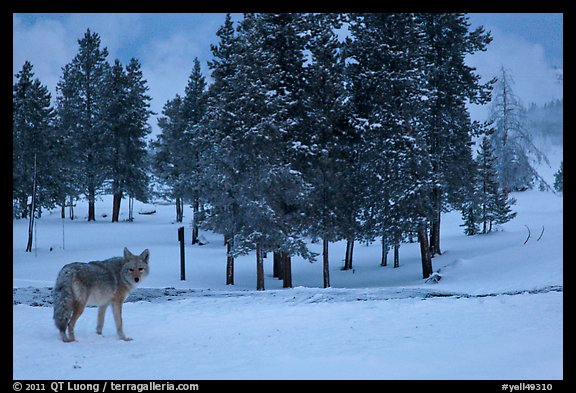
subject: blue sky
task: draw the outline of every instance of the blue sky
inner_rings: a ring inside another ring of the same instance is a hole
[[[468,14],[473,26],[483,25],[489,29],[495,30],[497,36],[503,33],[512,37],[516,37],[530,43],[542,46],[546,53],[546,57],[552,63],[562,67],[563,59],[563,41],[562,37],[563,27],[563,19],[562,14],[522,13],[517,13],[513,14],[507,13],[494,14],[482,13]]]
[[[205,75],[210,74],[206,62],[211,58],[210,45],[217,43],[216,31],[224,22],[225,14],[208,13],[186,14],[86,14],[13,14],[13,75],[20,70],[25,60],[32,61],[36,75],[52,92],[55,98],[55,87],[61,74],[61,68],[76,55],[78,48],[77,40],[82,37],[87,28],[100,34],[103,46],[108,47],[111,61],[118,57],[125,64],[132,57],[139,58],[153,98],[152,109],[160,115],[164,103],[178,93],[182,95],[196,56],[200,59]],[[563,67],[563,14],[541,14],[527,13],[499,14],[469,14],[472,29],[481,24],[491,32],[494,38],[487,51],[469,57],[468,61],[485,80],[491,79],[502,66],[510,70],[516,83],[515,92],[527,104],[533,102],[540,104],[563,96],[561,83],[556,82],[556,67]],[[483,121],[487,108],[471,108],[472,117]],[[156,120],[151,118],[152,128],[157,129]],[[235,15],[234,19],[240,19],[242,15]]]

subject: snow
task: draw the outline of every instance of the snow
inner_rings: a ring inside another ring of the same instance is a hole
[[[127,303],[124,311],[125,329],[134,341],[124,342],[117,339],[109,320],[101,337],[93,332],[96,321],[95,310],[87,310],[76,326],[78,342],[67,345],[59,341],[51,320],[51,308],[18,305],[14,307],[15,322],[27,327],[14,332],[14,378],[59,379],[277,379],[438,379],[554,379],[562,376],[562,294],[555,292],[537,295],[527,294],[481,298],[448,298],[377,300],[356,301],[352,293],[342,299],[324,301],[321,291],[302,288],[285,291],[273,291],[246,296],[200,297],[163,303]]]
[[[123,203],[120,223],[113,223],[99,217],[111,211],[112,199],[107,197],[96,203],[97,222],[85,222],[86,204],[80,200],[75,210],[78,219],[62,221],[57,210],[37,220],[37,243],[31,253],[25,253],[28,221],[13,220],[13,379],[26,379],[390,379],[563,379],[563,196],[534,190],[515,194],[517,217],[489,234],[467,237],[462,230],[460,213],[453,212],[442,215],[441,254],[433,259],[433,268],[442,278],[437,284],[426,284],[422,278],[418,243],[403,243],[400,248],[400,268],[380,267],[380,243],[355,245],[353,271],[342,271],[345,242],[330,244],[330,275],[332,288],[322,289],[322,260],[310,263],[294,256],[292,263],[294,289],[282,289],[282,282],[272,278],[272,257],[265,259],[266,291],[256,291],[256,263],[254,253],[236,259],[234,286],[225,286],[225,247],[221,236],[201,231],[208,244],[191,246],[191,208],[186,206],[184,224],[174,223],[175,209],[173,205],[135,203],[135,211],[155,209],[156,214],[136,215],[133,222],[127,222],[127,204]],[[135,340],[126,343],[117,338],[111,312],[107,314],[102,337],[95,333],[96,308],[87,308],[75,327],[77,343],[63,344],[53,323],[49,292],[62,265],[74,261],[88,261],[120,255],[125,245],[135,254],[150,248],[151,273],[124,306],[124,331]],[[182,224],[186,231],[186,281],[180,281],[177,229]],[[321,254],[322,244],[311,244],[312,251]],[[533,235],[525,245],[528,225]],[[537,241],[543,225],[546,232]]]

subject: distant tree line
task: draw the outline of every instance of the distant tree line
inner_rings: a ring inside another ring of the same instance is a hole
[[[150,99],[138,61],[107,63],[107,48],[101,49],[99,35],[88,31],[80,42],[79,54],[63,68],[55,108],[50,107],[50,94],[33,76],[31,64],[25,64],[14,87],[14,215],[22,218],[30,214],[27,199],[31,194],[31,163],[35,154],[38,165],[37,208],[71,205],[82,194],[89,200],[88,220],[94,220],[95,195],[106,192],[114,195],[113,221],[117,221],[120,202],[126,195],[145,201],[151,196],[151,179],[160,184],[160,194],[176,202],[176,221],[182,221],[184,204],[193,205],[193,243],[198,242],[198,227],[223,234],[227,248],[226,283],[234,283],[234,257],[256,250],[257,289],[264,290],[263,256],[273,254],[275,277],[283,278],[285,287],[291,287],[291,257],[298,255],[311,262],[318,256],[308,248],[309,239],[323,241],[324,286],[329,287],[329,243],[346,239],[345,269],[352,269],[354,245],[358,242],[382,241],[381,265],[386,265],[388,252],[394,250],[394,267],[398,267],[401,242],[416,237],[420,244],[423,278],[432,275],[432,256],[441,253],[440,234],[441,212],[462,210],[468,235],[490,230],[492,224],[505,222],[513,217],[489,143],[484,137],[479,155],[474,159],[472,138],[498,133],[487,125],[470,120],[467,103],[489,103],[495,79],[485,84],[465,60],[466,55],[485,50],[492,37],[480,27],[472,31],[465,14],[442,13],[360,14],[246,14],[235,26],[229,14],[217,33],[219,42],[211,46],[213,57],[208,64],[213,82],[208,85],[196,58],[184,94],[167,101],[158,120],[161,133],[146,147]],[[343,40],[337,35],[345,27],[349,33]]]
[[[132,59],[125,67],[116,59],[112,65],[107,62],[108,50],[102,47],[99,35],[88,30],[79,42],[79,52],[70,63],[64,66],[57,87],[56,107],[52,106],[50,93],[34,76],[32,64],[27,61],[16,76],[18,80],[13,89],[13,186],[13,216],[25,218],[32,214],[40,215],[42,210],[62,206],[62,215],[66,206],[73,206],[74,200],[84,195],[89,201],[88,221],[95,220],[95,196],[104,193],[114,194],[112,221],[118,221],[121,200],[125,195],[147,201],[149,180],[146,137],[150,131],[148,120],[150,115],[148,90],[138,60]],[[30,185],[35,177],[37,181],[35,212],[31,212],[27,200],[32,194]],[[38,172],[33,176],[34,156]]]

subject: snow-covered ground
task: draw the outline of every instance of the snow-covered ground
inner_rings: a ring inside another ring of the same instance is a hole
[[[265,259],[266,291],[256,291],[256,262],[253,253],[235,260],[235,286],[225,286],[225,249],[222,236],[203,232],[207,245],[186,245],[186,281],[180,281],[178,245],[174,206],[156,205],[154,215],[136,215],[135,222],[110,223],[111,199],[106,197],[96,205],[98,221],[89,223],[83,218],[88,209],[81,201],[76,208],[77,221],[61,220],[57,210],[38,219],[36,248],[26,254],[27,221],[13,220],[13,379],[539,379],[563,379],[563,196],[534,190],[515,194],[517,218],[489,234],[470,237],[464,236],[458,211],[443,215],[441,241],[443,255],[433,258],[433,268],[443,276],[438,284],[427,284],[422,280],[418,244],[403,243],[400,249],[400,268],[380,267],[380,244],[355,246],[354,271],[342,271],[345,242],[330,244],[331,288],[322,289],[322,265],[292,258],[294,289],[282,289],[282,282],[272,277],[272,258]],[[136,254],[149,247],[152,272],[124,308],[124,331],[135,340],[126,342],[117,339],[110,311],[101,337],[95,333],[96,308],[87,308],[76,326],[77,343],[63,344],[52,321],[49,292],[61,267],[68,262],[103,259],[121,254],[124,245]],[[189,244],[191,211],[186,207],[186,236]],[[312,248],[320,254],[322,244],[313,244]],[[523,245],[529,226],[531,239]],[[136,204],[135,211],[148,206]],[[33,301],[34,294],[45,302]]]

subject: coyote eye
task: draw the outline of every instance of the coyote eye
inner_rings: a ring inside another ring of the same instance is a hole
[[[137,269],[140,271],[141,271],[145,270],[142,268]]]
[[[131,268],[130,267],[129,271],[132,272],[135,270]]]

